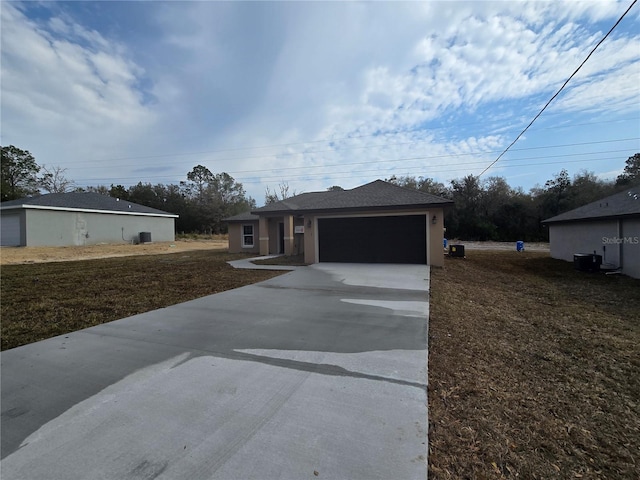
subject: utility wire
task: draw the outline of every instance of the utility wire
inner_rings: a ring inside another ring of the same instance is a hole
[[[613,31],[623,19],[630,10],[636,4],[637,0],[633,0],[631,4],[618,20],[589,53],[587,56],[553,96],[549,100],[539,112],[524,129],[498,157],[477,176],[480,177],[501,159],[509,150],[524,134],[542,114],[550,104],[563,90],[569,82],[585,64],[591,56]]]

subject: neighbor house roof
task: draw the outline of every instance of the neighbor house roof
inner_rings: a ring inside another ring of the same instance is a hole
[[[87,212],[155,216],[177,217],[179,216],[164,211],[111,197],[106,195],[90,192],[72,192],[70,193],[56,193],[24,198],[0,203],[0,210],[27,209],[57,210],[68,211],[80,211]]]
[[[590,220],[606,219],[633,216],[640,216],[640,185],[634,187],[628,188],[621,192],[550,218],[541,222],[546,224]]]
[[[416,190],[405,188],[380,180],[375,181],[349,190],[340,190],[305,193],[255,209],[251,213],[262,215],[289,213],[307,213],[332,211],[371,210],[407,209],[431,207],[435,206],[442,207],[452,206],[453,202],[438,196]]]

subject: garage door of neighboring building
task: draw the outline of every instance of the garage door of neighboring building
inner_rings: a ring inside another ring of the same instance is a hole
[[[3,215],[0,219],[0,245],[5,246],[21,246],[20,229],[20,215]]]
[[[318,218],[319,262],[325,262],[427,264],[426,215],[407,215],[400,216],[351,217],[339,218]]]

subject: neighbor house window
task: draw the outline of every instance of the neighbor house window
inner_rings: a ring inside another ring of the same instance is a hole
[[[242,247],[254,247],[254,225],[242,225]]]

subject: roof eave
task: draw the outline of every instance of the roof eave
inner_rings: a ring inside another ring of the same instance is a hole
[[[560,219],[554,220],[553,217],[549,219],[541,221],[541,224],[544,225],[564,223],[572,223],[588,221],[593,221],[610,220],[632,218],[636,217],[640,218],[640,211],[635,213],[623,214],[616,214],[600,216],[581,217],[577,218],[564,219]]]
[[[326,208],[311,208],[291,210],[275,210],[265,211],[255,210],[250,212],[255,215],[271,217],[285,215],[318,214],[347,213],[351,212],[372,211],[399,211],[422,210],[427,210],[435,208],[452,208],[455,202],[451,201],[449,202],[407,205],[390,205],[368,206],[348,207]]]
[[[114,214],[138,216],[169,217],[172,218],[179,218],[178,214],[151,212],[141,212],[127,211],[109,210],[82,208],[64,207],[60,207],[37,205],[21,204],[23,205],[19,205],[4,207],[0,207],[0,210],[28,209],[39,210],[67,211],[70,212],[96,213],[103,214]]]

